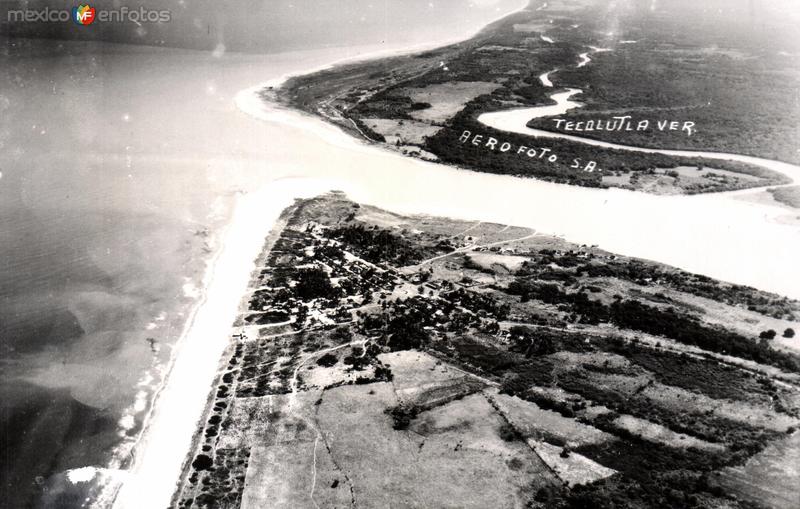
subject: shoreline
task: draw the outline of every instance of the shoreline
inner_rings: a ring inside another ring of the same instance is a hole
[[[243,217],[236,221],[243,210],[251,210],[259,220],[259,224],[244,233],[257,243],[255,255],[247,259],[245,283],[240,292],[229,291],[226,295],[234,308],[238,306],[247,286],[247,279],[265,238],[273,229],[274,222],[295,199],[314,196],[336,189],[344,189],[349,184],[339,181],[314,178],[298,179],[279,179],[239,197],[227,231],[222,235],[219,258],[214,261],[209,283],[204,289],[202,302],[198,304],[186,332],[176,344],[175,363],[171,365],[157,399],[152,403],[152,416],[148,416],[147,426],[134,450],[134,458],[128,482],[119,489],[113,507],[146,507],[162,505],[166,489],[166,500],[171,500],[180,479],[200,417],[204,411],[208,391],[190,387],[183,393],[171,383],[181,376],[208,379],[208,388],[216,375],[220,357],[230,342],[229,333],[235,314],[235,308],[230,319],[219,317],[215,326],[225,331],[215,338],[211,347],[205,345],[202,369],[196,369],[195,373],[178,371],[186,365],[190,338],[210,315],[225,315],[211,311],[221,295],[214,286],[222,275],[219,271],[232,267],[221,267],[232,249],[233,238],[254,225]],[[311,69],[282,76],[243,90],[236,94],[234,101],[242,112],[258,119],[286,123],[298,128],[299,123],[291,121],[304,116],[303,112],[274,105],[274,109],[268,109],[258,94],[267,86],[274,86],[293,76],[315,72]],[[195,404],[196,396],[190,393],[199,393],[201,402],[196,406],[198,420],[189,424],[194,409],[172,420],[167,416],[176,414],[176,410],[168,408],[169,414],[161,407],[182,394],[191,396]],[[403,50],[383,50],[337,60],[316,69],[323,69],[346,62],[380,57],[384,55],[421,51],[416,47]],[[158,469],[147,471],[142,464],[161,465],[163,456],[167,456],[171,466],[160,468],[174,468],[174,456],[180,456],[177,474],[173,476]],[[155,445],[166,438],[153,436],[154,429],[162,435],[170,435],[187,444],[183,453],[179,454],[180,445],[171,444],[168,448],[159,450]],[[310,132],[343,133],[340,128],[324,122],[308,126]],[[347,148],[351,150],[357,145],[367,149],[374,149],[353,139],[345,133],[347,139]],[[342,139],[333,139],[323,134],[324,142],[339,145]],[[178,433],[178,426],[185,432],[188,425],[188,436]],[[238,238],[245,245],[248,239]],[[164,425],[173,432],[164,431]],[[207,366],[210,358],[212,367]],[[244,259],[241,253],[237,259]],[[442,42],[433,46],[440,47]]]
[[[279,179],[238,197],[229,221],[220,234],[219,250],[210,258],[203,279],[202,297],[193,308],[180,337],[176,343],[162,383],[155,391],[126,470],[96,469],[103,475],[110,470],[116,474],[110,479],[104,479],[93,505],[133,508],[163,506],[171,501],[181,478],[184,464],[188,457],[197,427],[204,411],[208,390],[216,374],[219,360],[230,341],[229,334],[240,300],[246,291],[251,271],[266,238],[285,209],[297,199],[308,198],[342,187],[342,182],[302,179]],[[386,49],[336,60],[313,69],[289,73],[237,93],[233,100],[240,111],[248,111],[241,101],[272,84],[281,83],[294,75],[301,75],[349,62],[422,51],[470,39],[489,25],[530,5],[524,0],[521,6],[492,20],[474,33],[460,37],[397,49]],[[246,274],[235,279],[240,288],[223,292],[219,290],[220,280],[240,267],[246,267]],[[253,252],[245,263],[233,258],[232,251]],[[203,346],[202,365],[192,364],[188,357],[198,358],[199,346]],[[213,341],[197,336],[208,336],[207,330],[216,330],[220,338]],[[203,391],[187,386],[191,381],[203,386]],[[224,306],[233,306],[232,310],[220,311]],[[175,410],[181,402],[185,411]],[[258,224],[253,225],[252,217],[258,218]],[[249,244],[255,241],[257,245],[253,250]],[[199,345],[201,339],[206,339],[205,345]]]
[[[195,304],[188,309],[188,313],[177,341],[172,345],[169,361],[165,364],[159,367],[162,372],[162,380],[152,393],[137,436],[132,444],[127,444],[127,454],[123,455],[115,454],[107,468],[100,472],[101,476],[111,474],[111,479],[99,486],[99,493],[93,501],[93,506],[110,506],[114,504],[115,500],[136,464],[138,453],[137,449],[144,439],[155,413],[157,402],[166,388],[169,377],[176,363],[187,335],[195,323],[199,311],[207,300],[207,289],[214,275],[215,266],[224,249],[222,239],[226,238],[238,203],[234,203],[234,209],[227,221],[218,232],[219,243],[206,262],[205,269],[201,278],[201,290],[199,298]]]
[[[681,149],[633,145],[605,141],[594,135],[587,136],[566,134],[543,127],[539,128],[529,126],[534,120],[564,114],[586,105],[569,99],[573,96],[582,94],[584,90],[565,86],[556,86],[549,77],[560,69],[555,68],[538,75],[538,79],[544,87],[555,89],[542,104],[492,111],[484,111],[475,119],[480,123],[495,130],[537,138],[560,140],[613,150],[646,154],[657,154],[676,158],[703,159],[702,164],[713,161],[746,165],[746,168],[719,168],[748,176],[756,176],[767,182],[756,185],[731,186],[727,189],[690,192],[685,194],[723,194],[744,192],[774,187],[787,187],[800,182],[800,165],[784,160],[742,153],[697,149]],[[365,134],[355,118],[338,111],[336,107],[331,107],[335,113],[330,115],[326,111],[331,103],[345,92],[340,92],[337,96],[323,95],[318,97],[313,95],[309,102],[303,102],[292,94],[292,87],[281,86],[289,79],[298,75],[289,75],[262,85],[270,88],[270,97],[262,98],[286,109],[304,113],[338,127],[357,139],[359,133],[362,139],[387,150],[393,150],[392,145],[374,139],[374,135]],[[589,46],[590,51],[580,53],[577,69],[592,63],[591,54],[609,52],[614,49]],[[312,70],[302,75],[307,77],[349,61],[359,61],[363,59],[346,60]],[[385,58],[401,57],[405,52],[385,54]],[[475,41],[483,30],[477,32],[472,39],[463,42]],[[427,158],[418,154],[409,153],[408,157]],[[441,163],[453,167],[459,167],[457,163]],[[626,189],[626,187],[610,184],[606,186]],[[425,153],[424,147],[411,144]],[[253,93],[259,87],[254,87],[246,92]],[[533,174],[531,177],[551,181]],[[469,169],[476,169],[477,165],[469,165]],[[260,115],[261,120],[269,120],[265,116]],[[537,11],[547,6],[545,2]],[[440,51],[448,46],[439,46]],[[368,69],[363,65],[360,70]]]
[[[254,270],[250,276],[247,289],[240,299],[238,306],[240,310],[247,305],[252,278],[256,277],[258,265],[268,256],[275,242],[286,225],[285,214],[296,207],[296,202],[287,206],[274,221],[258,255],[253,262]],[[201,427],[212,411],[212,405],[215,400],[215,394],[213,388],[219,386],[224,372],[227,367],[227,361],[238,342],[229,340],[217,362],[217,367],[211,387],[205,399],[200,420],[197,422]],[[196,431],[192,434],[190,446],[181,467],[181,473],[177,482],[176,489],[170,502],[170,507],[176,506],[180,499],[180,493],[187,480],[190,463],[195,454],[202,439],[201,435]]]
[[[497,16],[475,32],[463,37],[460,36],[435,42],[419,44],[401,48],[376,50],[357,55],[342,58],[312,68],[286,73],[280,76],[247,88],[238,92],[234,100],[241,110],[253,116],[249,111],[239,105],[239,101],[246,101],[253,95],[258,96],[260,92],[267,88],[278,88],[291,78],[312,74],[331,69],[337,66],[365,61],[409,55],[432,50],[468,41],[478,35],[489,26],[509,16],[527,9],[534,0],[521,0],[522,5],[518,8]],[[281,103],[288,110],[301,111]],[[260,116],[255,118],[263,120]]]
[[[343,190],[354,201],[403,214],[420,214],[531,227],[576,243],[597,244],[610,251],[662,263],[731,283],[745,285],[793,298],[800,298],[797,287],[789,277],[775,274],[776,268],[794,266],[788,260],[788,253],[800,248],[799,238],[786,232],[791,225],[785,222],[786,208],[776,206],[764,206],[754,214],[750,205],[734,199],[748,194],[762,192],[762,188],[690,195],[657,195],[616,188],[596,189],[504,175],[489,174],[468,169],[404,156],[352,135],[345,129],[311,113],[264,100],[257,95],[257,86],[242,92],[237,103],[250,116],[311,134],[317,142],[341,148],[370,160],[383,160],[382,167],[398,166],[405,170],[403,178],[412,178],[418,173],[423,174],[431,189],[424,190],[411,186],[402,193],[377,195],[369,190],[360,179],[349,182],[352,191]],[[454,182],[463,182],[460,191],[448,199],[431,201],[436,186],[450,186]],[[496,206],[478,213],[469,203],[480,203],[493,192],[503,192],[504,200]],[[622,230],[654,232],[653,242],[622,235]],[[673,239],[697,239],[707,239],[687,249],[675,250]],[[749,232],[746,236],[733,235],[730,227],[719,226],[737,223],[737,230]],[[696,228],[685,229],[678,217],[699,224]],[[744,273],[739,269],[743,264],[754,269]],[[774,264],[764,264],[765,256],[772,257]],[[599,221],[608,227],[592,228]],[[631,217],[631,209],[639,212]],[[713,251],[719,256],[708,256]]]
[[[208,396],[208,388],[216,375],[220,357],[230,342],[231,327],[242,297],[246,290],[254,265],[266,238],[283,211],[299,198],[311,197],[326,191],[333,183],[300,179],[282,179],[257,191],[244,194],[238,198],[232,219],[223,235],[220,253],[210,268],[208,282],[202,301],[196,309],[184,335],[176,345],[174,360],[149,414],[141,438],[134,451],[131,466],[124,474],[124,482],[103,500],[98,500],[97,504],[113,502],[113,507],[120,508],[162,507],[168,505],[175,491]]]

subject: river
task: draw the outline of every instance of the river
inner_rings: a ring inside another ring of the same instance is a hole
[[[250,264],[278,211],[295,197],[309,196],[328,190],[341,190],[354,200],[398,212],[441,216],[531,227],[579,243],[596,244],[615,252],[659,261],[725,280],[747,284],[800,298],[794,255],[800,247],[800,229],[782,220],[787,209],[738,200],[729,195],[659,196],[616,189],[583,188],[528,179],[473,172],[409,158],[357,139],[316,117],[263,101],[258,95],[264,83],[242,90],[234,99],[252,130],[264,139],[265,160],[251,164],[267,173],[265,185],[250,185],[223,244],[227,247],[216,264],[209,282],[208,296],[187,335],[153,418],[151,431],[146,434],[132,471],[114,507],[131,508],[160,504],[171,493],[173,480],[207,393],[201,390],[212,382],[219,358],[228,341],[223,332],[229,328],[238,295],[244,291]],[[561,92],[557,104],[568,100],[573,91]],[[277,78],[268,84],[277,85],[284,78]],[[207,341],[210,330],[215,341]]]
[[[556,103],[544,106],[517,108],[493,112],[483,113],[478,117],[478,121],[487,126],[501,131],[527,135],[535,138],[554,139],[563,139],[598,147],[645,153],[655,153],[673,156],[688,157],[700,157],[710,159],[735,161],[762,167],[782,174],[790,178],[793,182],[800,178],[800,167],[789,163],[750,156],[736,154],[716,152],[645,148],[612,143],[532,128],[526,126],[530,121],[535,119],[561,115],[573,109],[582,107],[581,103],[571,100],[575,96],[581,94],[581,89],[569,88],[564,91],[552,94],[549,98]]]
[[[616,252],[655,260],[714,277],[800,298],[796,258],[800,245],[796,215],[774,205],[742,201],[733,195],[657,196],[616,189],[592,189],[469,171],[408,158],[358,140],[317,118],[261,101],[255,94],[257,83],[318,67],[361,52],[373,52],[386,47],[334,48],[267,56],[211,53],[90,43],[63,43],[65,55],[54,59],[35,50],[8,65],[29,87],[4,90],[20,128],[4,138],[8,147],[25,147],[22,153],[6,149],[0,159],[0,204],[9,223],[0,232],[27,252],[33,244],[42,254],[34,268],[8,270],[20,291],[38,280],[36,291],[51,298],[28,314],[42,317],[56,303],[78,317],[79,327],[70,343],[54,344],[6,363],[5,380],[63,394],[88,409],[107,411],[113,422],[132,419],[132,426],[121,430],[124,440],[115,463],[106,464],[104,454],[74,455],[57,463],[64,468],[91,467],[74,473],[73,482],[132,480],[123,467],[147,420],[159,434],[146,434],[128,494],[119,506],[136,507],[162,506],[172,487],[175,457],[180,462],[214,373],[247,271],[278,211],[296,197],[340,188],[354,200],[402,213],[418,213],[525,226]],[[527,114],[503,112],[498,121],[508,129],[527,129]],[[164,412],[148,412],[153,393],[162,390]],[[49,480],[54,491],[70,489],[62,471]],[[173,362],[174,384],[161,385],[168,362]],[[796,170],[771,161],[776,170],[796,176]],[[555,105],[574,103],[568,90]],[[159,341],[155,353],[145,340],[152,335]],[[54,275],[59,277],[58,293],[48,286]],[[20,306],[14,294],[4,302]],[[206,266],[210,253],[215,253],[215,264]],[[50,442],[40,442],[39,449],[53,448]],[[150,466],[172,462],[165,470]],[[545,138],[551,133],[524,131]]]
[[[239,100],[239,105],[267,124],[283,128],[295,146],[313,146],[314,150],[303,157],[310,163],[303,175],[313,176],[315,167],[322,170],[321,176],[338,180],[353,199],[399,212],[438,215],[531,227],[578,243],[597,244],[608,250],[658,261],[727,281],[743,284],[797,298],[800,291],[795,259],[800,246],[800,234],[796,214],[778,205],[751,202],[740,199],[743,194],[762,192],[758,190],[684,196],[660,196],[619,189],[594,189],[470,171],[408,158],[363,142],[316,118],[256,100],[250,89],[251,101]],[[568,99],[579,91],[569,90],[553,94],[554,105],[487,114],[493,127],[543,137],[560,136],[524,127],[533,116],[559,114],[577,103]],[[741,156],[706,154],[710,157],[736,158],[796,177],[798,168],[785,163]],[[682,151],[665,151],[677,155],[692,155]],[[610,145],[586,140],[599,146]]]
[[[465,8],[459,0],[444,0],[436,3],[390,0],[371,6],[365,0],[359,17],[352,17],[356,2],[346,8],[332,1],[311,14],[295,8],[292,0],[280,0],[248,17],[244,6],[235,16],[204,7],[204,18],[231,27],[235,19],[249,18],[249,34],[210,34],[223,42],[212,52],[95,42],[12,39],[0,34],[0,306],[2,437],[2,495],[7,506],[81,507],[107,480],[123,478],[164,377],[177,355],[177,343],[199,304],[209,300],[203,290],[214,270],[209,261],[222,259],[222,240],[242,191],[260,190],[286,174],[304,175],[291,150],[302,152],[310,147],[283,143],[283,132],[254,121],[239,111],[233,100],[237,92],[263,80],[316,67],[347,57],[468,37],[488,22],[523,5],[523,0],[485,1]],[[174,27],[197,25],[191,2],[174,13]],[[230,51],[244,41],[272,54],[247,54]],[[240,263],[247,267],[256,253],[241,251]],[[259,244],[266,231],[255,226],[251,233]],[[280,196],[273,204],[289,204]],[[233,317],[221,316],[228,326]],[[130,40],[142,41],[134,31]]]

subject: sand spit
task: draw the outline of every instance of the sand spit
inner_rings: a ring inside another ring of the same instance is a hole
[[[295,199],[317,196],[333,189],[347,190],[348,182],[323,179],[287,178],[274,181],[258,191],[250,192],[239,197],[233,217],[222,235],[222,247],[210,264],[204,283],[203,296],[176,347],[167,377],[159,390],[146,420],[140,441],[136,444],[131,469],[120,470],[93,505],[100,507],[133,508],[168,506],[175,490],[217,368],[219,359],[230,340],[229,334],[241,297],[246,290],[251,270],[266,237],[283,210],[292,204]],[[259,119],[282,123],[294,123],[297,113],[280,109],[265,110],[259,93],[267,86],[276,86],[288,79],[287,75],[240,92],[234,99],[239,109]],[[315,69],[303,70],[304,74],[331,67],[340,63],[421,51],[470,39],[474,34],[464,35],[427,44],[380,51],[339,60]],[[342,146],[352,150],[351,140],[338,136],[330,137],[329,125],[317,122],[313,124],[303,123],[303,127],[326,138],[343,140]],[[527,6],[527,0],[521,0],[516,8],[497,17],[490,24]],[[82,480],[89,475],[88,471],[75,474],[76,479]]]
[[[230,332],[241,297],[245,293],[250,275],[265,238],[282,211],[297,198],[307,198],[320,194],[336,184],[320,180],[311,182],[304,179],[286,179],[275,183],[262,190],[244,195],[238,199],[233,218],[223,235],[223,246],[209,272],[205,295],[184,336],[178,344],[175,358],[166,382],[156,400],[153,413],[147,423],[145,432],[136,450],[133,464],[126,481],[115,498],[113,507],[137,509],[144,507],[167,507],[179,480],[183,463],[199,420],[218,365],[219,359],[230,340]]]

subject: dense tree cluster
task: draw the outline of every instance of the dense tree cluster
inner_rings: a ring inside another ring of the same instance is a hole
[[[396,266],[410,265],[422,260],[422,254],[420,250],[401,237],[386,230],[375,227],[368,227],[362,224],[354,224],[346,226],[334,228],[327,231],[327,235],[343,243],[364,259],[373,263],[390,263]]]
[[[511,350],[515,352],[522,353],[527,357],[548,355],[556,352],[558,345],[551,334],[545,333],[539,333],[530,328],[521,326],[512,326],[509,332],[509,336],[511,343]]]
[[[614,302],[610,307],[610,321],[619,326],[656,335],[662,335],[686,344],[694,345],[707,350],[735,356],[774,366],[791,371],[800,372],[800,360],[795,356],[772,349],[768,344],[750,339],[733,332],[703,325],[694,318],[678,313],[672,309],[663,310],[631,300]]]
[[[685,344],[693,345],[714,352],[732,355],[796,372],[800,371],[800,357],[773,349],[765,341],[759,342],[734,332],[701,324],[696,318],[678,312],[672,308],[662,309],[633,300],[617,300],[610,305],[591,299],[585,292],[569,292],[562,290],[560,285],[540,282],[518,277],[510,283],[506,291],[511,294],[521,296],[523,300],[534,299],[550,304],[557,305],[576,316],[579,322],[591,324],[612,323],[622,328],[636,330],[650,334],[667,337]],[[775,331],[762,332],[762,338],[771,339],[775,337]]]
[[[332,286],[330,279],[327,273],[324,269],[317,267],[300,269],[297,274],[297,283],[294,289],[297,296],[305,301],[318,298],[332,299],[339,297],[339,291]]]

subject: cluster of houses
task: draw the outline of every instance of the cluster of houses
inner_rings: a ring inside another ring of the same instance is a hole
[[[410,314],[418,317],[423,328],[433,336],[473,329],[491,333],[499,332],[498,321],[504,319],[505,311],[489,302],[492,296],[468,291],[469,283],[432,279],[429,270],[419,270],[408,274],[369,262],[348,251],[340,242],[325,237],[323,226],[309,224],[301,231],[295,230],[286,238],[292,240],[283,243],[281,251],[276,251],[270,261],[278,265],[267,265],[260,274],[262,285],[258,287],[250,301],[250,323],[269,323],[290,324],[296,330],[330,329],[377,312],[390,316]],[[303,270],[323,271],[336,296],[304,299],[296,295],[297,274]],[[374,330],[363,330],[370,334],[378,332]]]

